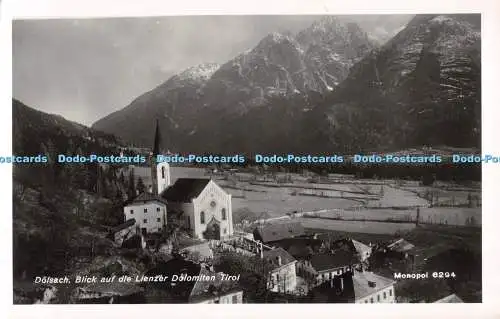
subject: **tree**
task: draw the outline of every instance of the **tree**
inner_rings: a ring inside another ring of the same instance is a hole
[[[128,189],[127,194],[129,199],[132,198],[133,198],[137,195],[136,191],[134,175],[133,176],[133,171],[130,171],[129,177],[128,180]]]
[[[137,183],[137,190],[139,193],[140,194],[144,192],[145,192],[145,186],[141,177],[139,177]]]

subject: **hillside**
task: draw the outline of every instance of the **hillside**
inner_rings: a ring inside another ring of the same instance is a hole
[[[49,157],[49,163],[25,164],[13,164],[13,210],[14,280],[29,280],[36,275],[52,275],[63,274],[83,261],[88,261],[95,257],[108,255],[114,250],[112,242],[106,239],[106,226],[112,226],[122,222],[121,205],[125,186],[111,169],[105,170],[94,164],[59,164],[55,162],[55,154],[88,154],[92,153],[117,154],[121,142],[115,137],[66,120],[59,116],[47,114],[33,109],[13,99],[13,149],[15,155],[26,155],[43,154]]]

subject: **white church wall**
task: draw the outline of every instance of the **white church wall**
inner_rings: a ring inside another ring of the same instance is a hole
[[[220,222],[220,233],[221,238],[227,237],[233,235],[232,216],[231,196],[225,192],[217,185],[212,181],[210,181],[200,195],[193,201],[194,207],[194,220],[196,224],[195,234],[200,238],[203,238],[203,232],[205,232],[207,225],[213,217]],[[201,212],[204,212],[205,218],[203,223],[201,223]],[[223,208],[225,211],[226,219],[221,218],[223,214],[222,212]]]

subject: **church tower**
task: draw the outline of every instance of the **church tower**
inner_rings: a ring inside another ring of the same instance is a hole
[[[162,155],[162,140],[159,126],[159,122],[160,121],[156,120],[156,127],[154,141],[153,150],[150,163],[151,165],[152,191],[153,195],[158,195],[162,193],[170,184],[170,177],[169,164],[162,162],[157,164],[157,155]]]

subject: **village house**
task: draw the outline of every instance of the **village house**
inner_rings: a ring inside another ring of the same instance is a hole
[[[334,252],[313,254],[310,259],[301,261],[297,265],[297,274],[310,282],[314,287],[334,278],[336,275],[340,275],[345,272],[352,271],[359,266],[358,260],[352,252],[344,250],[339,250]]]
[[[136,223],[142,234],[161,232],[167,224],[167,202],[162,198],[156,195],[149,193],[142,193],[127,204],[124,208],[124,215],[126,220],[135,219]]]
[[[394,241],[386,246],[385,250],[387,256],[391,258],[395,258],[403,260],[403,259],[409,261],[409,264],[413,270],[415,264],[416,252],[416,247],[411,243],[402,238]]]
[[[184,219],[184,226],[191,234],[194,238],[203,239],[225,239],[233,235],[233,223],[231,195],[227,193],[212,180],[203,178],[178,178],[174,184],[161,194],[162,198],[168,202],[169,210],[180,212]]]
[[[256,227],[253,233],[254,235],[254,239],[262,242],[266,244],[270,244],[284,239],[297,237],[304,236],[305,232],[304,228],[300,222],[288,222],[286,223],[281,223],[258,225],[260,226]]]
[[[354,272],[353,277],[353,282],[355,298],[355,303],[395,303],[395,298],[394,287],[395,281],[389,278],[383,277],[372,272],[362,271],[360,272]]]
[[[290,293],[295,291],[297,286],[296,267],[296,260],[282,248],[277,248],[263,252],[263,258],[271,268],[268,277],[267,289],[271,291],[282,293]]]
[[[349,303],[395,303],[395,294],[394,287],[395,281],[391,279],[380,276],[371,272],[359,271],[348,271],[342,274],[337,275],[313,289],[313,302]]]

